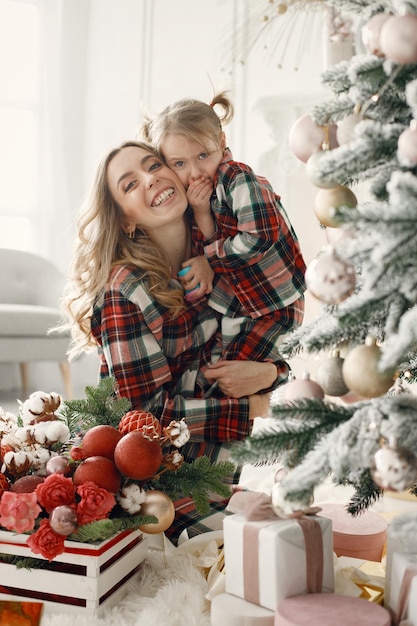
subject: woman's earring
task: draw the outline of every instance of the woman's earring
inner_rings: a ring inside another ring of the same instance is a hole
[[[137,229],[133,229],[129,231],[128,234],[129,239],[134,239],[135,234],[135,230]]]

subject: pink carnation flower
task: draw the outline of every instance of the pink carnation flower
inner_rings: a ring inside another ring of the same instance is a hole
[[[9,530],[22,533],[33,530],[36,519],[42,510],[37,503],[37,498],[36,493],[15,493],[10,491],[6,491],[2,494],[0,506],[0,525]]]

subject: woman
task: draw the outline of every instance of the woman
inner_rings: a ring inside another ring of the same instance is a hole
[[[99,168],[91,196],[78,220],[79,233],[71,271],[71,277],[64,296],[64,308],[72,335],[71,357],[97,348],[101,364],[100,377],[112,376],[118,381],[118,394],[129,398],[133,408],[149,411],[158,417],[164,428],[174,419],[185,419],[191,435],[190,442],[181,449],[188,463],[204,453],[213,461],[227,458],[228,444],[249,435],[254,417],[269,415],[269,392],[277,378],[277,367],[271,362],[229,361],[211,368],[211,356],[218,353],[221,340],[216,312],[207,305],[206,298],[191,302],[184,301],[184,292],[176,277],[186,259],[192,257],[191,232],[185,190],[174,172],[168,168],[148,144],[129,141],[108,154]]]

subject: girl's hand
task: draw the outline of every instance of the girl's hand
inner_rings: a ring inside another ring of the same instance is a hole
[[[211,212],[210,203],[210,199],[213,189],[213,185],[210,179],[201,177],[196,179],[191,179],[186,193],[189,204],[190,204],[197,222],[198,216],[210,214]]]
[[[186,295],[184,299],[191,300],[195,300],[211,293],[213,286],[214,272],[204,254],[187,260],[183,264],[183,268],[186,267],[190,268],[186,274],[178,278],[186,291],[192,291],[192,293]]]

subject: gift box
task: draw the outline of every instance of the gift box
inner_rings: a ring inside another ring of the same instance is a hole
[[[344,505],[340,504],[322,504],[319,515],[331,519],[333,527],[333,544],[335,553],[339,556],[345,556],[352,557],[369,561],[381,561],[383,555],[387,537],[387,531],[388,525],[385,519],[381,516],[371,511],[364,512],[355,517],[348,513]]]
[[[330,519],[313,516],[297,519],[280,519],[276,517],[261,521],[249,521],[241,512],[225,517],[223,522],[224,530],[225,572],[226,576],[225,585],[226,592],[237,596],[252,603],[274,611],[279,600],[283,598],[308,592],[312,577],[320,577],[320,592],[334,592],[334,575],[332,533],[332,527]],[[314,530],[309,539],[305,531],[306,526]]]
[[[391,617],[388,611],[378,604],[371,603],[363,599],[336,594],[309,594],[287,598],[279,602],[276,610],[274,626],[335,626],[335,624],[343,624],[343,626],[391,626]]]
[[[399,623],[406,618],[408,626],[417,626],[417,554],[406,554],[395,552],[392,557],[390,576],[390,592],[389,603],[387,600],[386,605],[395,617],[395,623]]]
[[[390,606],[391,602],[390,598],[391,594],[392,566],[393,557],[395,553],[404,554],[417,554],[417,512],[411,511],[398,516],[390,522],[388,529],[388,535],[386,557],[386,572],[385,597],[384,602],[386,606]]]
[[[27,535],[4,531],[0,531],[0,600],[39,601],[44,603],[44,612],[57,612],[99,615],[105,610],[115,605],[125,593],[128,581],[135,575],[147,553],[147,540],[139,530],[121,532],[104,541],[92,544],[76,542],[66,540],[64,553],[56,557],[50,562],[31,552],[30,548],[26,545]],[[1,554],[40,559],[42,563],[40,569],[18,568],[13,564],[1,562]]]
[[[274,626],[274,612],[227,593],[222,593],[214,598],[211,604],[211,608],[210,617],[212,626]]]

